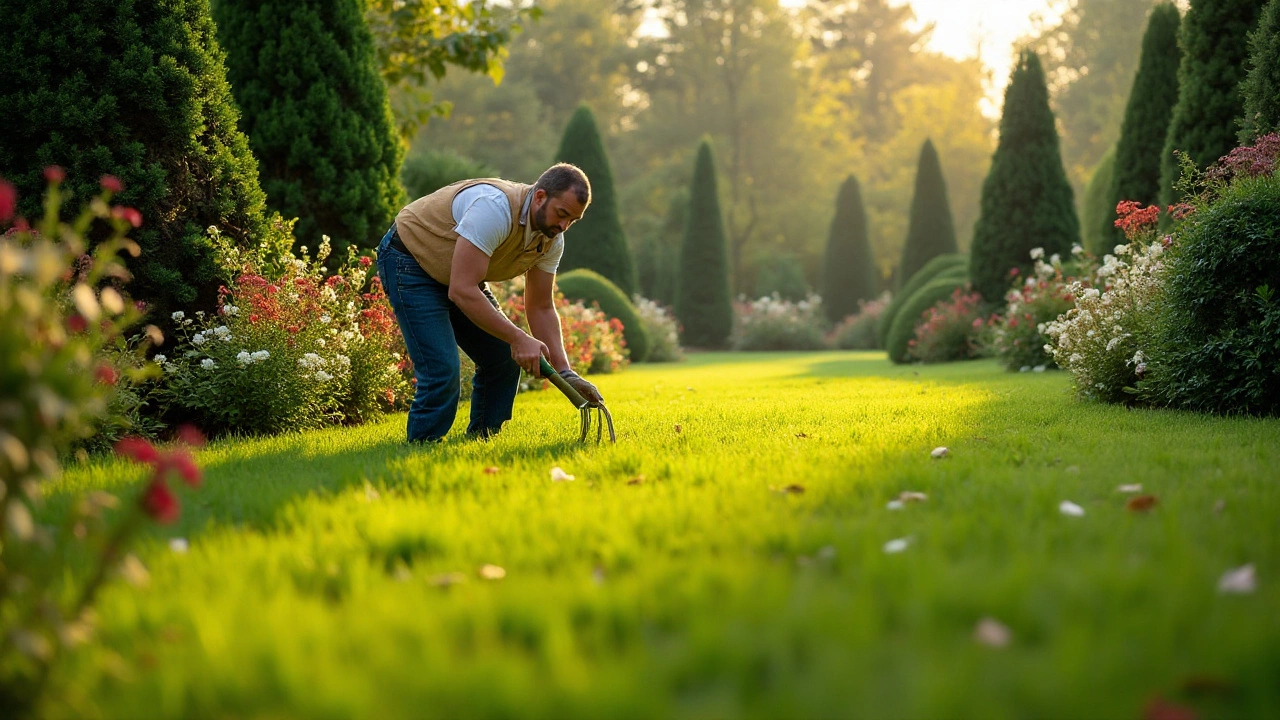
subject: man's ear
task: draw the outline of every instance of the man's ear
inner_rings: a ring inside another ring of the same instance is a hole
[[[547,198],[547,194],[544,188],[538,188],[534,190],[533,201],[540,205],[544,203]]]

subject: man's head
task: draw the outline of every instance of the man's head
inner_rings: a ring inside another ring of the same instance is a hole
[[[580,168],[567,163],[558,163],[544,172],[534,185],[531,213],[533,228],[544,235],[553,238],[566,230],[572,223],[581,218],[591,200],[591,188],[588,178]]]

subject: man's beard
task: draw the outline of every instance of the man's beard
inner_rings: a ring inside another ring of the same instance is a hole
[[[554,228],[549,227],[546,221],[547,201],[538,210],[533,213],[533,227],[536,231],[549,238],[553,239],[558,234]]]

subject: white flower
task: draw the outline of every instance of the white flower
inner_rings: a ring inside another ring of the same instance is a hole
[[[883,552],[887,554],[894,554],[903,552],[907,549],[911,540],[909,536],[888,541],[883,547]]]
[[[1085,515],[1085,510],[1080,506],[1068,500],[1065,500],[1060,503],[1059,508],[1061,514],[1073,517],[1081,517]]]
[[[1131,248],[1126,244],[1117,245],[1113,248],[1113,252],[1117,255],[1124,255],[1129,253]]]
[[[575,476],[568,474],[559,466],[556,466],[551,469],[550,474],[552,481],[555,482],[571,481],[575,480]]]
[[[185,317],[184,311],[177,311],[171,314],[171,318],[175,321],[182,321]]]
[[[304,369],[312,369],[324,367],[327,363],[325,359],[315,353],[306,353],[303,357],[298,360],[298,365]]]
[[[317,338],[316,342],[319,347],[324,348],[326,345],[326,341],[322,338]]]
[[[1221,576],[1218,585],[1218,593],[1251,594],[1256,590],[1256,577],[1254,565],[1250,563],[1241,567],[1229,570]]]
[[[192,343],[197,346],[202,345],[207,341],[204,335],[200,333],[198,333],[192,337]]]
[[[327,324],[331,321],[331,317],[327,314],[320,316],[320,322],[326,324]]]
[[[201,361],[201,366],[205,369],[215,369],[217,366],[216,362],[211,358],[206,358]]]
[[[156,354],[153,359],[157,363],[164,364],[167,360],[167,356],[162,354]]]
[[[215,336],[221,339],[228,339],[231,335],[231,330],[226,326],[225,325],[214,328],[212,332]]]
[[[1071,251],[1072,255],[1078,256],[1084,254],[1084,248],[1079,244],[1073,244]]]
[[[339,364],[345,367],[349,367],[351,365],[351,361],[348,356],[339,354],[335,358]]]
[[[252,355],[248,352],[243,350],[237,354],[236,359],[241,366],[246,366],[254,362]]]
[[[261,350],[255,352],[251,355],[253,362],[262,362],[266,360],[270,357],[270,353],[265,350]]]
[[[1140,349],[1135,354],[1131,360],[1134,365],[1143,363],[1145,357]]]
[[[1034,260],[1038,260],[1044,257],[1045,250],[1041,247],[1036,247],[1038,248],[1033,248],[1030,252],[1030,257]]]
[[[315,378],[322,382],[326,382],[333,379],[333,376],[326,372],[322,370],[316,372]]]
[[[239,314],[239,307],[229,304],[222,306],[223,313],[227,315],[236,316]]]
[[[1051,265],[1056,266],[1061,264],[1061,257],[1059,253],[1055,253],[1051,256],[1049,261]]]

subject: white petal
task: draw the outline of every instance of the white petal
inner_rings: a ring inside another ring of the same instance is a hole
[[[563,469],[558,466],[554,466],[550,472],[552,482],[571,481],[575,480],[575,476],[566,473]]]
[[[1241,567],[1229,570],[1223,574],[1218,583],[1218,592],[1226,594],[1252,594],[1256,588],[1255,566],[1251,563]]]
[[[910,537],[905,538],[892,539],[883,546],[883,551],[887,554],[893,554],[900,553],[906,550],[910,543]]]
[[[1060,503],[1059,508],[1061,514],[1074,517],[1081,517],[1085,515],[1085,510],[1080,506],[1068,500],[1065,500]]]
[[[893,500],[888,502],[885,509],[892,510],[902,510],[904,506],[903,502],[899,500]]]
[[[979,643],[993,647],[1006,647],[1012,639],[1012,633],[1009,628],[993,618],[987,617],[980,620],[975,627],[973,635],[975,641]]]
[[[172,538],[169,542],[169,546],[172,551],[176,553],[186,553],[189,549],[189,542],[184,538]]]
[[[936,447],[931,453],[931,457],[938,459],[946,457],[949,453],[948,447]]]
[[[1137,484],[1123,484],[1116,487],[1116,492],[1125,493],[1142,493],[1143,485],[1139,483]]]

